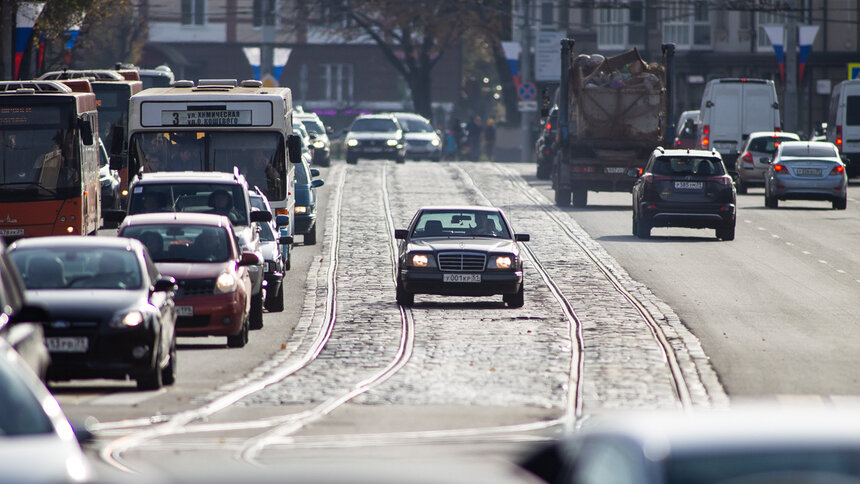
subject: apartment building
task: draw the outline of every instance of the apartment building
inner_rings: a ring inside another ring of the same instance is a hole
[[[531,7],[532,29],[567,32],[577,41],[575,52],[611,55],[636,46],[646,61],[660,61],[662,43],[673,42],[676,46],[675,69],[675,112],[698,108],[705,83],[711,79],[725,77],[765,78],[776,81],[782,105],[784,84],[773,46],[766,32],[766,27],[784,26],[792,14],[797,26],[819,26],[798,87],[799,97],[799,131],[807,135],[815,124],[826,119],[828,96],[833,85],[848,78],[850,64],[860,62],[860,2],[838,0],[563,0],[516,0],[515,13],[522,10],[525,1]],[[513,24],[515,41],[522,32],[522,23],[515,18]]]

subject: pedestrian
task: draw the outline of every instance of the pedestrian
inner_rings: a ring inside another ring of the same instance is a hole
[[[495,121],[493,117],[490,117],[487,121],[483,131],[483,138],[484,146],[483,151],[491,162],[493,161],[494,147],[496,139],[496,134]]]
[[[452,120],[451,125],[450,132],[453,137],[455,141],[454,159],[458,160],[462,159],[462,155],[464,150],[464,143],[462,142],[464,138],[464,134],[462,126],[459,118],[455,117]]]
[[[476,115],[467,125],[467,131],[469,150],[469,159],[475,161],[479,161],[481,154],[481,146],[482,132],[481,117]]]

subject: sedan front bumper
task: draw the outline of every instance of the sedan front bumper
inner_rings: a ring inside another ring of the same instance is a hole
[[[443,282],[443,272],[428,270],[417,271],[401,270],[400,278],[406,291],[415,294],[451,295],[456,296],[489,296],[501,294],[516,294],[521,288],[523,281],[523,274],[521,270],[515,271],[487,271],[479,273],[481,277],[481,282]]]

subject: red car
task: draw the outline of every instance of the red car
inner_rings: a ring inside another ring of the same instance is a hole
[[[174,277],[179,288],[174,297],[177,315],[176,331],[179,336],[227,336],[228,347],[243,347],[248,341],[251,286],[249,267],[260,264],[257,254],[241,251],[229,219],[223,215],[192,213],[153,213],[128,216],[118,230],[118,236],[138,239],[144,244],[161,274]]]

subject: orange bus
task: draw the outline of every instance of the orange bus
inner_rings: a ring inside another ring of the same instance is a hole
[[[82,235],[96,233],[101,222],[98,146],[98,115],[95,95],[91,92],[75,92],[68,86],[55,81],[2,81],[0,85],[0,235],[8,241],[23,237],[67,234]]]

